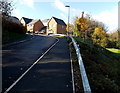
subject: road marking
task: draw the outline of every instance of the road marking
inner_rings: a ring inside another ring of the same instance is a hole
[[[48,53],[59,41],[59,39],[55,37],[52,37],[58,40],[47,50],[47,51],[34,62],[22,75],[9,87],[4,93],[6,93],[10,91],[22,78],[32,69],[34,65],[35,65]]]

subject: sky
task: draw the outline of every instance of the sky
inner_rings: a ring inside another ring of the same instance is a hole
[[[14,5],[14,9],[12,13],[12,15],[18,17],[20,19],[21,17],[25,17],[35,19],[41,19],[39,20],[49,19],[53,16],[63,20],[67,23],[68,19],[68,8],[64,6],[67,5],[71,6],[70,7],[70,23],[72,23],[74,18],[77,17],[75,16],[81,17],[81,12],[84,11],[86,15],[87,14],[91,15],[91,19],[92,18],[99,21],[104,23],[108,28],[108,32],[111,32],[116,31],[117,27],[118,29],[118,1],[120,0],[105,0],[101,2],[101,0],[68,0],[15,0],[13,1]]]

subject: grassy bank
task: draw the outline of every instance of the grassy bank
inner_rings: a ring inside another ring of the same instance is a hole
[[[11,41],[17,40],[25,37],[26,35],[27,34],[22,34],[10,32],[5,32],[3,33],[2,34],[2,42],[5,43]]]
[[[116,56],[120,57],[120,49],[110,48],[105,48],[115,54]]]
[[[118,56],[114,53],[107,50],[106,49],[96,45],[91,42],[90,42],[86,40],[82,40],[78,38],[75,38],[80,47],[80,51],[82,56],[85,67],[88,77],[92,91],[92,93],[120,93],[120,57]]]

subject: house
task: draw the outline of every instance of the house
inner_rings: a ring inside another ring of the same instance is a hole
[[[36,20],[28,18],[22,17],[20,20],[20,21],[23,25],[24,26],[26,27],[28,32],[34,32],[32,33],[38,32],[42,29],[41,28],[45,27],[44,26],[40,19],[38,20]]]
[[[20,21],[23,25],[23,26],[27,27],[27,24],[31,22],[33,19],[28,18],[24,17],[23,16],[20,20]]]
[[[39,34],[46,34],[47,28],[47,26],[45,26],[42,28],[41,29],[39,32]]]
[[[42,29],[41,27],[40,34],[46,34],[48,24],[49,20],[50,19],[44,19],[46,20],[42,20],[42,22],[44,25],[44,27]]]
[[[47,28],[47,34],[46,32],[47,35],[52,34],[66,34],[67,33],[66,29],[66,25],[64,21],[55,17],[53,17],[49,20]]]
[[[45,25],[43,26],[47,26],[50,19],[45,19],[43,21],[42,19],[42,23]]]
[[[35,33],[37,32],[38,33],[44,26],[40,19],[38,20],[33,20],[29,23],[27,25],[27,31]]]

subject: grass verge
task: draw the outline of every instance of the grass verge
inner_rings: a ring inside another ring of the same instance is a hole
[[[81,73],[80,75],[79,65],[76,53],[75,49],[72,42],[69,38],[66,38],[69,44],[69,45],[71,56],[73,69],[74,81],[75,89],[75,93],[84,93],[83,87],[82,84]]]
[[[110,48],[105,48],[115,54],[116,56],[120,57],[120,49]]]
[[[90,85],[92,92],[93,93],[120,93],[120,57],[118,56],[114,53],[107,50],[106,49],[99,46],[91,43],[92,42],[86,41],[84,43],[84,41],[78,38],[75,38],[75,39],[79,45],[80,47],[80,51],[83,59],[84,65],[86,70]]]
[[[5,43],[11,41],[13,41],[18,40],[26,36],[26,34],[22,34],[10,32],[3,32],[2,35],[2,42]]]

